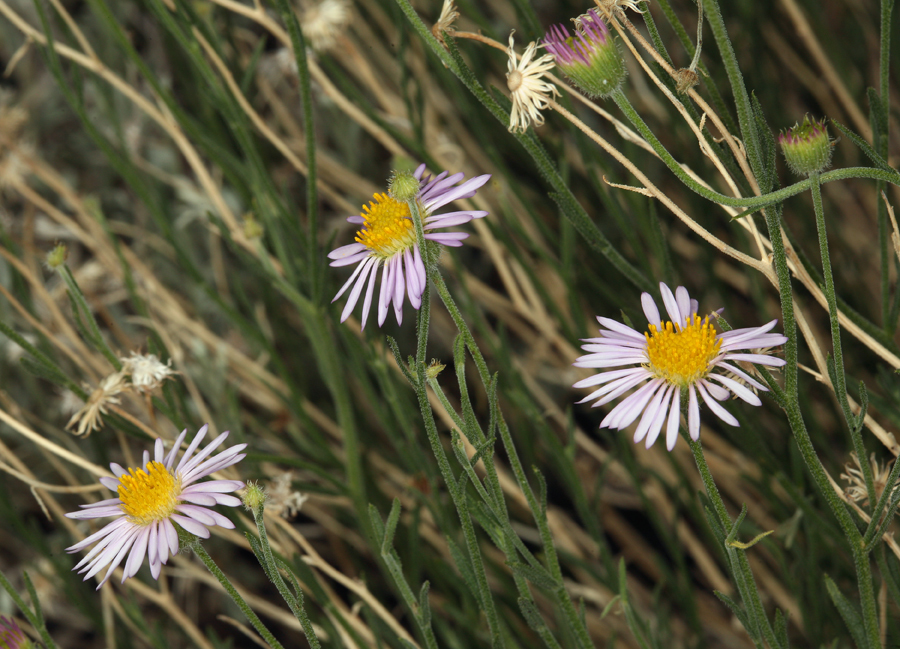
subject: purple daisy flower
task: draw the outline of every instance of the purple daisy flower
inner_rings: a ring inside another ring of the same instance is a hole
[[[327,255],[333,267],[357,264],[355,271],[333,299],[335,301],[353,286],[341,317],[341,323],[348,318],[358,301],[368,279],[361,320],[363,329],[371,307],[379,265],[383,267],[378,303],[378,325],[382,326],[392,303],[398,324],[402,323],[402,308],[405,294],[415,309],[419,309],[427,280],[427,273],[417,244],[415,231],[408,206],[384,193],[376,193],[361,215],[348,217],[348,222],[362,226],[357,233],[354,243],[337,248]],[[457,185],[465,176],[461,173],[450,175],[445,171],[433,178],[429,175],[424,175],[425,165],[421,164],[413,174],[421,186],[416,197],[422,217],[425,239],[447,246],[459,247],[468,234],[459,232],[437,232],[437,230],[459,225],[487,215],[485,211],[465,210],[435,214],[436,210],[455,200],[472,197],[490,178],[490,174],[481,175]]]
[[[240,452],[248,445],[240,444],[228,448],[214,457],[206,458],[226,440],[228,431],[221,434],[192,459],[208,430],[208,425],[203,425],[176,466],[175,457],[186,435],[186,428],[176,439],[170,452],[165,456],[162,439],[156,440],[152,462],[148,451],[144,451],[142,468],[124,468],[115,463],[109,465],[115,477],[102,477],[98,480],[107,488],[118,492],[118,497],[82,506],[82,511],[65,514],[72,519],[117,518],[100,530],[67,549],[69,553],[78,552],[95,542],[100,541],[75,567],[89,579],[105,567],[109,568],[97,588],[101,587],[128,554],[122,581],[136,574],[146,554],[154,579],[158,578],[162,564],[179,550],[179,539],[174,523],[198,537],[210,537],[208,527],[216,525],[232,530],[235,526],[229,519],[209,508],[215,505],[238,506],[242,502],[237,498],[226,494],[244,486],[244,482],[232,480],[197,481],[242,460],[246,456]]]
[[[678,287],[674,295],[665,283],[659,283],[664,305],[670,321],[663,321],[654,299],[647,293],[642,294],[643,311],[648,321],[647,331],[642,333],[611,319],[599,317],[601,338],[585,339],[582,349],[590,353],[580,358],[573,364],[578,367],[603,368],[603,372],[573,384],[577,388],[603,385],[578,403],[596,400],[592,407],[602,406],[634,388],[639,388],[617,405],[602,421],[600,426],[618,430],[626,428],[643,413],[634,436],[635,443],[645,440],[646,449],[652,447],[666,422],[666,446],[671,451],[676,443],[680,421],[680,402],[682,391],[688,391],[688,429],[692,439],[699,439],[700,424],[699,395],[713,413],[729,425],[738,426],[738,420],[718,403],[733,395],[755,406],[762,405],[754,390],[768,391],[765,387],[734,363],[753,363],[775,367],[784,366],[785,360],[767,355],[764,350],[787,342],[785,335],[768,333],[778,322],[774,320],[760,327],[739,329],[717,334],[707,318],[698,317],[698,301],[691,299],[685,287]]]

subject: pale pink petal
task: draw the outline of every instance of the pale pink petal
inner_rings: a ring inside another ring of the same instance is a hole
[[[665,397],[672,386],[666,386],[657,391],[653,398],[645,408],[642,416],[634,435],[634,442],[637,443],[643,440],[651,428],[651,426],[656,420]]]
[[[661,282],[660,283],[660,289],[663,301],[670,320],[674,324],[682,326],[684,325],[685,320],[680,312],[676,298],[668,286]]]
[[[209,538],[210,534],[209,530],[202,524],[188,517],[176,514],[172,514],[170,518],[185,530],[201,538]]]
[[[666,441],[667,450],[671,452],[677,442],[680,423],[680,388],[676,387],[672,399],[672,405],[670,409],[669,416],[667,424]]]
[[[694,386],[689,387],[689,404],[688,411],[689,433],[692,440],[696,441],[699,439],[700,427],[700,418],[699,407]]]
[[[736,395],[748,403],[755,406],[761,406],[762,403],[758,396],[745,386],[734,380],[724,376],[716,374],[710,374],[708,378],[718,381],[731,390]]]
[[[680,285],[676,290],[675,295],[679,310],[680,313],[684,319],[682,324],[694,314],[691,311],[691,301],[687,289]]]
[[[655,301],[649,293],[643,292],[641,296],[641,301],[643,310],[648,323],[657,326],[658,329],[661,324],[661,320],[658,308]]]
[[[739,423],[735,417],[726,410],[714,399],[708,394],[701,383],[696,384],[697,390],[710,410],[726,423],[739,428]]]
[[[645,442],[645,448],[650,449],[657,439],[660,433],[667,416],[670,405],[673,410],[677,410],[677,406],[671,403],[674,386],[669,386],[666,391],[656,415],[649,428]]]

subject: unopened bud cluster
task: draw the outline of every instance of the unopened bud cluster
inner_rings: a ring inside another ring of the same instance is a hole
[[[797,174],[808,175],[822,171],[830,165],[832,145],[828,135],[824,120],[818,122],[806,116],[802,123],[784,131],[777,137],[789,167]]]

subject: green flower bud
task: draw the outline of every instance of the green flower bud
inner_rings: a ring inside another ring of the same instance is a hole
[[[62,243],[58,243],[50,253],[49,252],[46,258],[46,265],[52,270],[56,270],[65,263],[67,255],[67,247]]]
[[[415,198],[419,191],[420,187],[420,181],[411,173],[407,171],[395,171],[389,181],[389,192],[391,197],[400,202],[406,202]]]
[[[245,491],[241,496],[244,506],[250,511],[255,512],[262,507],[263,507],[267,497],[263,489],[256,482],[248,481]]]
[[[560,70],[580,89],[590,97],[607,97],[619,89],[626,75],[625,65],[618,48],[607,27],[596,10],[593,9],[576,20],[577,28],[574,36],[570,36],[566,27],[560,24],[550,28],[543,41],[546,50],[553,55]]]
[[[820,122],[810,120],[807,115],[801,124],[780,133],[778,140],[789,167],[796,173],[802,175],[808,175],[822,171],[830,165],[832,145],[827,132],[824,119]]]

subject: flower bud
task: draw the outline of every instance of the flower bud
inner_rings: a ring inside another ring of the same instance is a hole
[[[437,378],[437,377],[446,366],[435,359],[433,359],[430,364],[426,369],[426,375],[429,380],[433,380]]]
[[[51,252],[47,254],[46,261],[47,266],[52,270],[56,270],[65,263],[68,251],[66,245],[62,243],[58,243]]]
[[[828,167],[830,163],[832,145],[828,135],[824,120],[818,122],[806,116],[801,124],[780,133],[778,139],[789,167],[797,174],[806,175],[819,172]]]
[[[248,481],[244,493],[240,496],[245,507],[252,512],[255,512],[265,505],[266,495],[263,489],[256,482]]]
[[[626,74],[624,63],[618,48],[607,27],[595,9],[577,18],[575,35],[571,37],[565,25],[554,25],[542,40],[546,50],[553,55],[559,68],[578,88],[591,97],[607,97],[619,89]]]
[[[413,174],[407,171],[395,171],[389,181],[389,192],[391,197],[400,202],[406,202],[415,198],[419,191],[420,187],[420,182]]]

